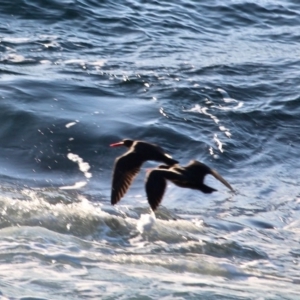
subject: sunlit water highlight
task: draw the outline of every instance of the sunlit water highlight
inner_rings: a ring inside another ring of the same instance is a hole
[[[300,97],[298,87],[300,83],[299,52],[300,6],[296,1],[220,1],[200,3],[191,1],[145,3],[140,1],[77,1],[3,0],[0,5],[0,115],[0,237],[0,299],[192,299],[299,299],[300,216],[299,109]],[[194,159],[202,161],[219,172],[237,191],[233,194],[209,175],[204,181],[219,191],[208,195],[169,184],[161,206],[154,215],[150,210],[145,196],[144,183],[146,169],[157,166],[152,162],[145,164],[125,197],[114,208],[110,204],[111,173],[115,158],[127,149],[111,149],[108,145],[125,137],[156,142],[183,165]]]

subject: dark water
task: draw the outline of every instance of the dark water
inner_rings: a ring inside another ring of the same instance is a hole
[[[300,3],[296,1],[234,1],[108,1],[2,0],[0,6],[0,247],[0,294],[3,299],[271,299],[299,299],[300,183],[299,140],[300,124]],[[206,178],[208,184],[218,189],[217,193],[205,195],[195,191],[181,189],[170,184],[155,219],[151,216],[144,189],[145,170],[156,163],[147,163],[122,201],[115,207],[110,206],[110,189],[113,161],[126,149],[111,149],[108,145],[126,137],[151,141],[160,145],[184,165],[192,159],[197,159],[218,170],[237,191],[233,195],[211,177]]]

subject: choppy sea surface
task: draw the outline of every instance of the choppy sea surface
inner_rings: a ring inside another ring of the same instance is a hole
[[[154,1],[128,0],[113,1],[79,0],[0,0],[0,299],[133,299],[137,300],[166,299],[300,299],[300,150],[300,2],[293,0]],[[196,158],[218,171],[237,191],[233,194],[209,175],[205,181],[219,191],[210,195],[169,184],[163,201],[155,216],[151,214],[144,190],[144,178],[148,168],[155,167],[156,163],[146,163],[124,198],[115,206],[110,205],[111,176],[114,159],[125,152],[124,148],[110,148],[109,144],[125,138],[139,139],[159,144],[183,165]]]

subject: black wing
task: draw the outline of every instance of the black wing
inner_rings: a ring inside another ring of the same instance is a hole
[[[148,201],[153,211],[157,209],[157,208],[161,202],[166,188],[166,179],[164,178],[164,174],[165,173],[160,170],[154,169],[147,174],[145,186]]]
[[[138,155],[133,152],[128,152],[123,155],[117,158],[115,162],[112,182],[111,199],[111,204],[113,205],[120,201],[120,199],[124,196],[131,184],[134,179],[140,170],[141,166],[143,162],[139,159]]]

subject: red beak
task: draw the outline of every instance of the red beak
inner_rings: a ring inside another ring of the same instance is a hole
[[[124,142],[120,142],[116,143],[110,144],[110,148],[111,147],[123,146],[124,144]]]

